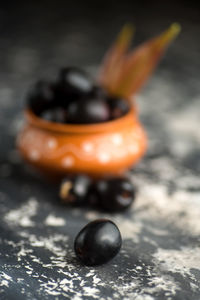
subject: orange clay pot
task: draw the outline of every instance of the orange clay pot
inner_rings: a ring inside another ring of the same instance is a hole
[[[17,142],[18,147],[22,155],[26,161],[44,173],[50,176],[65,175],[68,173],[85,173],[94,177],[100,177],[113,174],[122,174],[140,159],[143,155],[146,149],[146,136],[137,116],[135,105],[131,104],[131,108],[126,115],[118,119],[100,124],[80,125],[62,124],[45,121],[38,117],[29,110],[25,111],[27,122],[18,137]]]

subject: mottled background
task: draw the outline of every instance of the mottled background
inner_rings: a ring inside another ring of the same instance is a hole
[[[200,86],[199,82],[200,56],[200,7],[193,1],[87,1],[9,1],[0,3],[0,176],[0,299],[70,299],[77,300],[82,299],[189,300],[200,300],[200,183],[199,179],[200,163],[200,135],[199,131],[200,107]],[[22,113],[26,91],[35,80],[42,77],[55,78],[58,70],[61,66],[71,64],[84,67],[94,73],[105,51],[123,24],[131,20],[137,27],[135,44],[159,33],[176,20],[182,25],[182,33],[170,48],[155,74],[137,98],[140,110],[140,115],[149,137],[149,149],[144,159],[132,172],[133,181],[138,190],[137,200],[132,210],[122,214],[106,215],[89,209],[72,209],[63,207],[59,202],[57,196],[57,186],[53,186],[43,180],[23,163],[15,150],[15,137],[24,120]],[[105,216],[115,221],[121,230],[123,237],[123,246],[119,255],[108,264],[95,268],[84,267],[77,262],[73,252],[73,239],[82,226],[89,221],[101,216]]]

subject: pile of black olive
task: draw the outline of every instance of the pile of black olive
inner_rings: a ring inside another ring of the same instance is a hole
[[[129,208],[132,204],[135,198],[135,190],[133,185],[129,178],[125,176],[117,177],[110,177],[93,181],[93,180],[85,175],[78,175],[76,176],[69,176],[64,179],[61,184],[60,191],[60,196],[63,202],[64,203],[77,206],[90,206],[106,212],[120,212],[125,210]]]
[[[93,207],[109,213],[126,211],[131,206],[135,198],[135,189],[129,178],[125,176],[117,177],[111,177],[97,180],[93,180],[89,177],[85,175],[72,175],[63,179],[60,188],[60,196],[64,204],[76,206],[85,206],[89,205]],[[116,224],[108,219],[97,219],[87,224],[77,235],[74,242],[74,250],[76,255],[83,264],[90,266],[100,265],[107,262],[116,256],[120,250],[122,242],[121,234]]]
[[[129,178],[125,176],[117,177],[110,177],[97,180],[93,180],[89,177],[85,175],[72,175],[63,179],[60,188],[60,198],[62,199],[63,203],[75,206],[85,206],[89,205],[94,208],[110,213],[116,212],[114,213],[125,211],[131,206],[135,199],[135,189]],[[116,224],[114,224],[111,220],[105,219],[100,219],[89,223],[79,232],[74,241],[74,250],[77,256],[83,264],[90,266],[99,265],[107,262],[116,256],[120,250],[122,242],[121,234]]]
[[[88,124],[106,122],[120,117],[126,114],[129,110],[128,102],[123,99],[111,96],[102,88],[96,85],[86,72],[76,67],[68,67],[60,70],[57,80],[53,83],[44,80],[38,81],[29,93],[27,100],[27,107],[32,110],[33,113],[45,120],[53,122],[72,124]]]

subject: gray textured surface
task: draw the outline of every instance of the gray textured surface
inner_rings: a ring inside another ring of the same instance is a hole
[[[200,92],[199,80],[200,58],[200,49],[199,36],[200,32],[199,9],[192,1],[188,7],[185,1],[165,4],[153,0],[150,4],[126,2],[117,4],[115,8],[102,2],[73,3],[70,7],[63,1],[58,5],[43,0],[43,4],[17,3],[11,6],[4,4],[0,10],[0,59],[1,63],[0,76],[0,124],[1,128],[0,179],[0,299],[84,299],[187,300],[200,300],[200,183],[199,179],[200,163],[200,136],[199,132]],[[50,185],[29,169],[20,159],[15,150],[15,138],[22,122],[23,97],[29,85],[41,76],[53,77],[59,67],[70,63],[87,67],[91,72],[95,70],[105,50],[121,26],[127,19],[135,22],[138,29],[136,42],[158,33],[175,20],[183,24],[182,34],[171,48],[152,79],[137,98],[140,109],[141,117],[149,136],[149,147],[147,155],[132,172],[133,180],[138,189],[137,200],[132,210],[123,214],[107,215],[85,209],[72,209],[63,207],[59,202],[57,196],[57,186]],[[123,236],[123,246],[119,255],[108,264],[94,268],[84,267],[77,262],[73,252],[73,240],[76,234],[88,221],[103,216],[110,218],[118,224]]]

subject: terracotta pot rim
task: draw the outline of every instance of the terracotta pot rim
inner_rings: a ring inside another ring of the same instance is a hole
[[[121,128],[132,122],[133,123],[137,122],[137,117],[135,104],[129,102],[130,106],[130,109],[127,114],[117,119],[106,122],[95,124],[89,124],[85,125],[79,124],[64,124],[47,121],[46,121],[39,117],[34,114],[30,109],[26,109],[25,112],[25,116],[28,122],[32,125],[40,129],[58,133],[71,133],[76,134],[87,133],[102,132],[113,131],[113,129]]]

